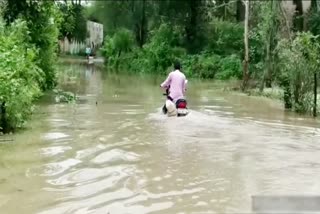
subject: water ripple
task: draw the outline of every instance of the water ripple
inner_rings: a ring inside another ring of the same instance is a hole
[[[81,161],[77,159],[73,159],[71,158],[60,162],[52,163],[45,164],[43,167],[44,169],[42,174],[40,175],[43,176],[51,176],[58,175],[69,169],[74,166],[75,166],[82,162]]]
[[[59,154],[64,153],[64,152],[72,149],[72,147],[70,146],[50,146],[52,147],[41,148],[40,151],[44,156],[55,156]]]
[[[214,94],[214,91],[200,89],[190,96],[190,114],[186,117],[173,117],[169,118],[161,113],[161,101],[153,81],[150,85],[135,76],[128,78],[120,78],[111,74],[90,72],[92,77],[85,76],[77,89],[83,101],[72,105],[67,104],[57,105],[50,104],[42,108],[50,113],[43,118],[46,124],[38,127],[39,132],[18,135],[15,141],[22,142],[8,145],[1,151],[0,172],[0,208],[4,213],[79,214],[89,214],[164,213],[168,214],[187,213],[224,213],[249,212],[252,194],[311,194],[318,193],[320,188],[319,181],[320,177],[319,150],[320,129],[314,121],[288,115],[259,101],[251,101],[249,97]],[[104,83],[99,75],[105,75]],[[111,96],[119,93],[118,97]]]
[[[97,164],[108,163],[118,161],[138,161],[140,156],[132,152],[127,152],[123,150],[119,149],[112,149],[112,150],[104,152],[101,154],[100,154],[93,159],[92,162]]]
[[[70,136],[64,133],[58,132],[52,132],[50,133],[46,133],[43,137],[44,140],[55,140],[64,139]]]

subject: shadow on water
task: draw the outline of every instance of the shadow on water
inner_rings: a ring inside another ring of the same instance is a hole
[[[40,104],[40,111],[47,113],[36,116],[37,120],[30,122],[31,130],[12,136],[15,142],[0,146],[0,210],[5,213],[39,213],[43,214],[80,213],[175,213],[229,213],[250,212],[251,196],[257,194],[315,194],[319,192],[320,163],[318,163],[320,134],[317,121],[284,112],[280,104],[265,99],[249,97],[223,92],[221,86],[212,82],[189,81],[188,96],[190,111],[188,116],[179,118],[162,116],[161,109],[164,99],[158,84],[163,80],[156,77],[146,76],[120,75],[103,71],[96,67],[77,64],[63,64],[61,68],[62,73],[59,87],[72,91],[80,97],[80,101],[74,104],[54,103],[48,100]]]

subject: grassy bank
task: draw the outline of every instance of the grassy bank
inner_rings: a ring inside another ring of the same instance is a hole
[[[245,93],[249,96],[260,96],[272,99],[279,100],[283,101],[283,96],[284,92],[283,89],[282,89],[278,87],[274,87],[272,88],[266,88],[261,92],[258,88],[250,89],[246,92]]]
[[[244,93],[240,90],[240,86],[241,82],[237,81],[238,82],[232,82],[226,83],[225,88],[224,86],[224,91],[227,91],[231,93],[235,93],[241,95],[264,98],[271,100],[276,101],[282,104],[285,109],[285,101],[284,97],[285,91],[282,87],[274,86],[270,88],[264,88],[262,92],[260,89],[255,87],[247,89]],[[311,110],[313,107],[314,96],[313,93],[309,93],[307,97],[308,101],[308,102],[303,105],[310,106],[309,107]],[[320,90],[318,90],[317,103],[317,115],[319,115],[320,113]],[[313,112],[310,110],[306,112],[302,112],[296,111],[296,113],[303,114],[312,115]]]

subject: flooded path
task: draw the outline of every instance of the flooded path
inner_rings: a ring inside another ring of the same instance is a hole
[[[159,88],[161,79],[148,77],[138,77],[110,74],[91,66],[72,64],[62,67],[75,76],[63,87],[79,94],[80,100],[75,104],[57,104],[53,102],[42,102],[38,111],[28,129],[14,135],[0,138],[11,140],[0,143],[0,213],[11,214],[29,213],[50,214],[86,214],[97,213],[124,214],[163,213],[167,214],[190,213],[247,213],[251,211],[251,196],[265,194],[286,194],[303,195],[320,193],[320,135],[319,122],[290,113],[285,113],[279,104],[263,99],[231,94],[222,92],[215,83],[190,81],[188,92],[189,107],[192,111],[186,118],[168,118],[160,113],[164,98]]]

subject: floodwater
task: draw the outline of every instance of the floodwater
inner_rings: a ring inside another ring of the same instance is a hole
[[[320,193],[320,133],[318,121],[283,111],[281,104],[261,98],[256,98],[224,92],[218,83],[189,80],[188,97],[190,114],[183,118],[168,118],[161,114],[161,107],[164,101],[159,85],[162,79],[153,77],[128,76],[101,71],[98,67],[70,63],[60,67],[65,74],[61,79],[61,87],[77,94],[80,98],[75,104],[55,103],[54,99],[48,98],[39,103],[36,114],[25,130],[13,135],[0,137],[0,213],[7,214],[35,213],[42,214],[124,214],[163,213],[168,214],[191,213],[251,213],[251,196],[268,194],[275,195],[312,195]]]

